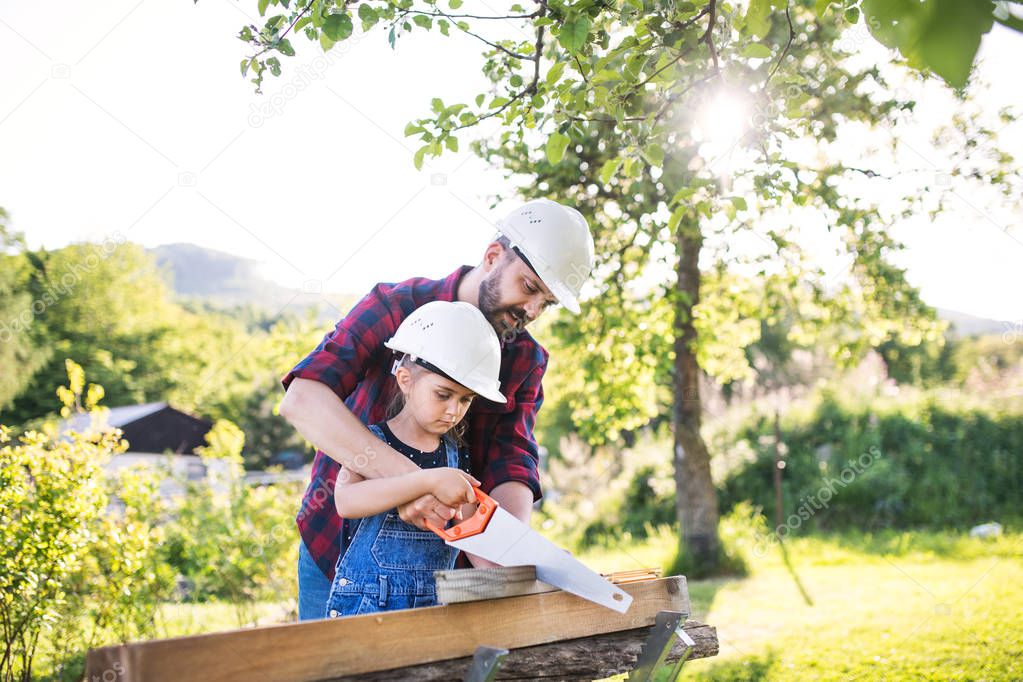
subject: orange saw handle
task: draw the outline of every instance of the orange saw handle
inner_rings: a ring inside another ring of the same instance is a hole
[[[446,541],[454,541],[482,533],[485,529],[498,506],[497,502],[478,487],[474,487],[474,491],[478,504],[476,512],[469,518],[458,524],[448,529],[440,528],[430,522],[426,524],[429,529]]]

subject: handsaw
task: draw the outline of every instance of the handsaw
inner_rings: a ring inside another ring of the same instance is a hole
[[[559,547],[499,506],[495,500],[478,488],[473,488],[479,505],[473,516],[450,528],[444,529],[428,522],[427,526],[450,546],[485,559],[502,566],[534,565],[537,578],[543,582],[621,613],[625,613],[633,601],[630,595],[576,559],[566,550]]]

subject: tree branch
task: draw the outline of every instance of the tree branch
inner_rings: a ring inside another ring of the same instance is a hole
[[[546,28],[542,26],[537,29],[537,37],[533,56],[521,58],[534,61],[534,73],[531,82],[513,96],[506,102],[494,111],[477,117],[470,122],[454,127],[451,131],[456,131],[476,125],[482,121],[499,115],[510,106],[527,95],[536,94],[539,77],[540,63],[543,47],[543,40]],[[539,16],[543,16],[547,10],[546,0],[540,0]]]
[[[287,36],[302,17],[309,13],[313,6],[313,2],[310,2],[307,6],[300,11],[284,31],[278,35],[277,39],[249,58],[250,65],[257,58],[276,47],[276,43]],[[342,11],[346,10],[349,3],[346,1],[342,7]]]
[[[716,4],[717,0],[710,0],[707,7],[709,13],[709,17],[707,29],[698,42],[703,42],[708,46],[713,63],[716,72],[720,72],[717,52],[713,42],[713,31],[716,20],[716,13],[717,9]]]
[[[789,33],[787,42],[781,54],[769,73],[762,86],[761,91],[765,90],[768,84],[782,64],[782,62],[787,55],[795,38],[795,32],[791,17],[790,6],[787,2],[785,10],[785,14],[788,25]]]
[[[467,14],[450,14],[439,11],[435,12],[430,12],[419,10],[408,9],[402,11],[406,14],[410,13],[427,16],[453,18],[466,18],[486,20],[530,19],[536,18],[542,15],[542,8],[530,14],[486,16]]]
[[[441,17],[451,19],[458,17],[470,17],[479,19],[483,18],[500,19],[509,19],[534,18],[541,10],[529,15],[511,15],[503,17],[472,17],[472,15],[456,15],[448,14],[442,11],[430,12],[409,9],[407,10],[401,10],[399,15],[396,20],[402,19],[412,14],[433,17]],[[492,42],[473,32],[468,29],[460,27],[458,22],[453,22],[455,26],[467,34],[479,40],[485,44],[495,49],[499,50],[512,57],[519,60],[531,60],[532,56],[516,53],[496,43]]]

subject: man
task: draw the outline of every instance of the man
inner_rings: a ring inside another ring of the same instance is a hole
[[[508,397],[506,404],[496,404],[477,397],[469,408],[465,438],[472,456],[473,474],[482,481],[482,488],[510,513],[528,524],[533,502],[541,497],[537,447],[532,431],[543,397],[541,382],[549,355],[523,328],[556,302],[577,313],[580,290],[593,268],[594,247],[587,223],[579,211],[542,198],[525,203],[497,224],[501,235],[487,246],[481,262],[475,267],[463,266],[442,280],[413,279],[397,284],[378,284],[324,337],[323,342],[282,379],[286,392],[279,411],[317,450],[310,480],[297,520],[301,538],[299,557],[299,620],[323,617],[342,537],[350,531],[336,512],[333,494],[340,465],[367,478],[401,475],[415,468],[411,460],[381,442],[364,425],[384,420],[395,389],[390,376],[392,353],[383,346],[407,315],[432,300],[463,301],[478,307],[502,339],[501,393]],[[443,527],[458,511],[429,494],[398,509],[401,519],[424,530],[429,522]],[[490,565],[473,556],[474,566]]]

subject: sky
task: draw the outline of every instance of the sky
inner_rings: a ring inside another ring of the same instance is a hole
[[[431,97],[466,102],[486,87],[478,68],[479,43],[470,38],[420,33],[401,38],[392,52],[383,32],[359,33],[326,55],[302,36],[292,39],[299,56],[285,61],[283,77],[265,79],[261,97],[238,71],[247,46],[233,37],[244,23],[256,23],[255,0],[139,1],[25,3],[0,0],[0,62],[6,66],[0,91],[0,204],[10,212],[12,227],[25,233],[31,246],[53,248],[81,240],[125,239],[148,246],[187,241],[255,260],[266,276],[289,288],[361,294],[376,282],[445,275],[461,263],[475,263],[495,231],[494,223],[514,201],[493,206],[495,195],[512,196],[513,183],[470,153],[468,136],[461,139],[460,152],[430,161],[418,172],[410,161],[416,144],[401,135],[407,121],[427,112]],[[930,305],[1013,322],[1023,320],[1023,231],[1020,211],[991,211],[982,197],[955,197],[956,211],[939,221],[911,220],[896,233],[909,249],[897,258]],[[978,75],[991,85],[990,104],[1020,104],[1017,63],[1023,37],[998,27],[985,39]],[[936,91],[921,101],[918,110],[935,122],[948,115],[948,95]],[[1003,131],[1003,146],[1023,160],[1023,121]],[[921,163],[940,177],[941,160],[925,159]]]

